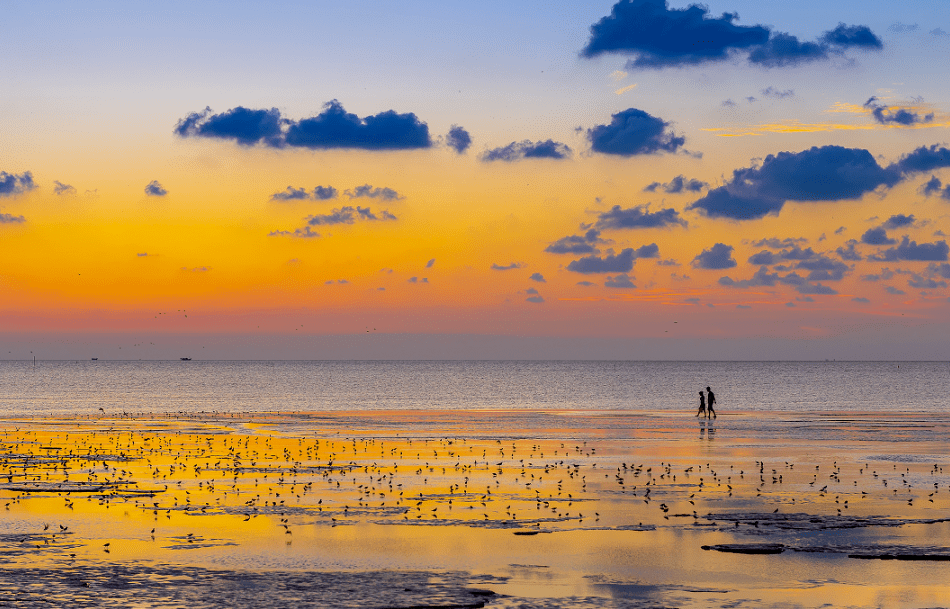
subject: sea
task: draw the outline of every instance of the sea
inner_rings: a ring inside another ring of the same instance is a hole
[[[500,410],[505,411],[601,411],[696,412],[699,391],[711,387],[717,396],[717,412],[798,412],[947,413],[950,394],[950,362],[863,362],[825,361],[794,362],[569,361],[86,361],[0,361],[0,417],[69,416],[133,413],[207,413]]]

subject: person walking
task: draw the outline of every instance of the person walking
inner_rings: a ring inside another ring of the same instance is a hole
[[[699,391],[699,408],[696,417],[700,417],[701,415],[705,415],[706,411],[706,404],[705,397],[703,391]]]
[[[712,414],[712,418],[716,418],[716,414],[714,408],[716,400],[715,395],[711,389],[708,385],[706,389],[707,392],[706,409],[707,407],[706,416],[707,419]]]

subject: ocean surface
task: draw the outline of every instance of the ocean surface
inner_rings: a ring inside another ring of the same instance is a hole
[[[49,416],[135,413],[216,413],[400,410],[454,411],[459,410],[696,411],[699,391],[710,385],[717,395],[717,411],[946,413],[950,407],[950,362],[780,362],[466,361],[41,361],[0,361],[0,416]]]

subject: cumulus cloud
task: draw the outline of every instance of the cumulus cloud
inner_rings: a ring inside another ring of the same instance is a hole
[[[392,201],[404,199],[398,192],[388,187],[374,187],[368,183],[351,189],[347,189],[344,194],[351,199],[356,198],[372,198]]]
[[[339,101],[333,100],[325,104],[320,114],[297,121],[282,117],[278,109],[250,109],[239,106],[219,114],[213,114],[210,108],[191,114],[177,122],[174,132],[181,137],[202,137],[232,140],[243,146],[263,145],[276,148],[293,147],[320,149],[351,148],[369,150],[395,150],[429,148],[432,144],[427,125],[412,113],[400,114],[392,110],[361,118],[345,110]]]
[[[274,237],[280,237],[282,236],[298,238],[320,238],[320,234],[312,230],[310,226],[306,226],[301,228],[296,229],[293,231],[279,230],[271,231],[267,236]]]
[[[357,219],[361,220],[372,221],[382,220],[384,221],[397,219],[395,216],[386,210],[379,212],[379,215],[373,213],[370,208],[348,206],[344,206],[340,208],[334,208],[329,214],[316,214],[307,216],[305,220],[309,226],[344,224],[353,224]]]
[[[765,238],[753,241],[750,243],[756,247],[766,247],[774,249],[789,248],[794,247],[801,243],[807,243],[808,239],[803,237],[799,238],[781,238],[773,237],[771,238]]]
[[[944,187],[940,179],[933,175],[920,189],[920,191],[926,198],[935,194],[946,200],[950,200],[950,184]]]
[[[20,174],[12,174],[4,171],[0,171],[0,196],[15,196],[35,189],[36,185],[31,172],[27,171]]]
[[[602,213],[597,217],[596,226],[599,229],[663,228],[675,225],[686,227],[688,223],[680,217],[678,212],[672,208],[662,209],[650,213],[648,205],[642,205],[627,209],[622,209],[619,205],[615,205],[608,211]]]
[[[573,235],[563,237],[550,244],[545,248],[544,252],[559,254],[588,254],[599,253],[599,249],[595,245],[607,242],[600,238],[600,231],[593,228],[588,230],[584,235]]]
[[[507,265],[500,265],[496,263],[493,263],[490,268],[493,270],[504,271],[518,269],[523,268],[524,264],[519,262],[513,262]]]
[[[580,54],[588,59],[606,53],[620,53],[635,56],[627,64],[627,69],[656,69],[697,65],[717,61],[744,54],[751,63],[768,67],[783,67],[827,58],[851,48],[864,49],[882,49],[882,42],[865,26],[851,26],[840,24],[813,42],[802,42],[788,33],[774,32],[764,25],[743,26],[737,24],[739,14],[727,12],[718,17],[710,14],[708,7],[694,4],[682,9],[670,9],[666,0],[621,0],[612,7],[610,14],[591,26],[589,41]]]
[[[602,257],[591,255],[573,261],[568,265],[567,270],[584,274],[601,273],[626,273],[632,270],[634,262],[637,256],[636,251],[632,248],[627,248],[622,250],[619,254],[609,253]]]
[[[537,272],[535,272],[528,278],[531,280],[541,283],[546,283],[546,281],[544,277],[541,273]]]
[[[770,97],[778,99],[783,99],[793,97],[795,96],[795,92],[791,89],[783,90],[779,90],[772,86],[767,87],[767,88],[760,91],[761,94],[766,97]]]
[[[870,245],[890,245],[898,242],[894,239],[888,237],[884,226],[881,226],[869,229],[861,236],[861,242]]]
[[[533,295],[535,296],[530,296],[524,300],[527,302],[538,304],[545,302],[544,298],[540,295]]]
[[[891,286],[884,286],[885,291],[890,294],[895,295],[905,295],[906,293],[905,291],[895,287]]]
[[[787,201],[834,201],[857,198],[881,186],[891,187],[902,179],[901,172],[891,166],[883,169],[867,150],[828,145],[808,149],[798,153],[784,152],[768,155],[760,165],[734,170],[732,178],[724,185],[710,191],[686,209],[697,209],[711,217],[722,217],[737,220],[757,219],[769,214],[777,214]]]
[[[434,259],[431,259],[426,263],[425,268],[432,268],[436,261],[436,259],[432,258]]]
[[[567,145],[549,139],[545,141],[532,142],[528,140],[520,142],[512,142],[506,146],[488,150],[481,155],[481,160],[486,162],[497,161],[511,162],[527,158],[567,159],[571,157],[572,151]]]
[[[54,180],[54,193],[59,196],[66,195],[75,195],[78,191],[71,185],[65,184],[57,180]]]
[[[627,289],[631,289],[636,288],[631,279],[626,273],[623,273],[615,276],[607,276],[604,286],[608,288]]]
[[[644,192],[655,192],[658,188],[669,194],[676,194],[684,192],[692,192],[697,193],[708,187],[708,183],[695,179],[687,178],[682,175],[678,175],[669,182],[665,183],[653,182],[644,188]]]
[[[858,242],[852,239],[848,241],[842,246],[837,248],[836,252],[842,260],[853,261],[859,261],[863,259],[860,253],[856,251],[855,247]]]
[[[931,113],[923,115],[910,109],[893,106],[888,106],[878,103],[878,98],[873,96],[862,105],[866,108],[870,110],[873,117],[879,124],[895,124],[903,126],[910,126],[916,124],[929,123],[933,121],[935,114]]]
[[[161,197],[166,196],[168,192],[157,180],[153,180],[145,187],[144,191],[147,196],[152,196]]]
[[[899,161],[893,164],[890,168],[904,174],[908,174],[931,171],[942,168],[950,167],[950,149],[935,144],[928,147],[924,146],[919,147],[910,153],[903,155]]]
[[[667,131],[670,123],[636,108],[631,108],[612,115],[612,121],[606,125],[598,125],[588,130],[587,135],[593,151],[606,154],[629,156],[667,152],[675,152],[685,144],[685,137],[676,135],[672,130]]]
[[[413,276],[406,281],[409,283],[429,283],[428,278],[422,277],[424,278],[418,278],[420,277]]]
[[[722,286],[738,288],[759,287],[773,287],[778,284],[792,286],[799,294],[832,295],[837,294],[836,290],[820,283],[810,283],[810,279],[793,272],[783,276],[774,272],[770,273],[766,266],[761,266],[750,279],[734,280],[727,276],[721,277],[718,282]]]
[[[0,224],[17,224],[26,222],[25,216],[21,215],[14,215],[7,213],[0,213]]]
[[[332,199],[338,197],[338,190],[331,186],[316,186],[312,192],[302,188],[296,188],[288,185],[284,191],[275,193],[271,196],[271,200],[280,201],[309,200],[315,200],[319,201]]]
[[[693,268],[706,269],[722,269],[731,268],[737,266],[737,262],[732,257],[733,247],[721,243],[717,243],[710,248],[703,250],[700,254],[696,256],[692,262]]]
[[[910,241],[909,237],[905,235],[899,245],[868,256],[868,260],[881,261],[895,261],[899,260],[914,261],[946,261],[950,252],[950,246],[943,240],[932,243],[923,243],[919,244],[915,241]]]
[[[452,125],[446,137],[446,144],[458,154],[463,154],[471,145],[472,139],[468,131],[462,127],[457,125]]]

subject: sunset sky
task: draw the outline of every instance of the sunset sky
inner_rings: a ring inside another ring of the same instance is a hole
[[[719,0],[692,6],[673,0],[581,1],[573,2],[165,2],[149,7],[123,2],[5,2],[0,80],[0,358],[105,358],[572,357],[653,359],[950,358],[950,148],[950,12],[945,2],[817,1],[786,3]]]

